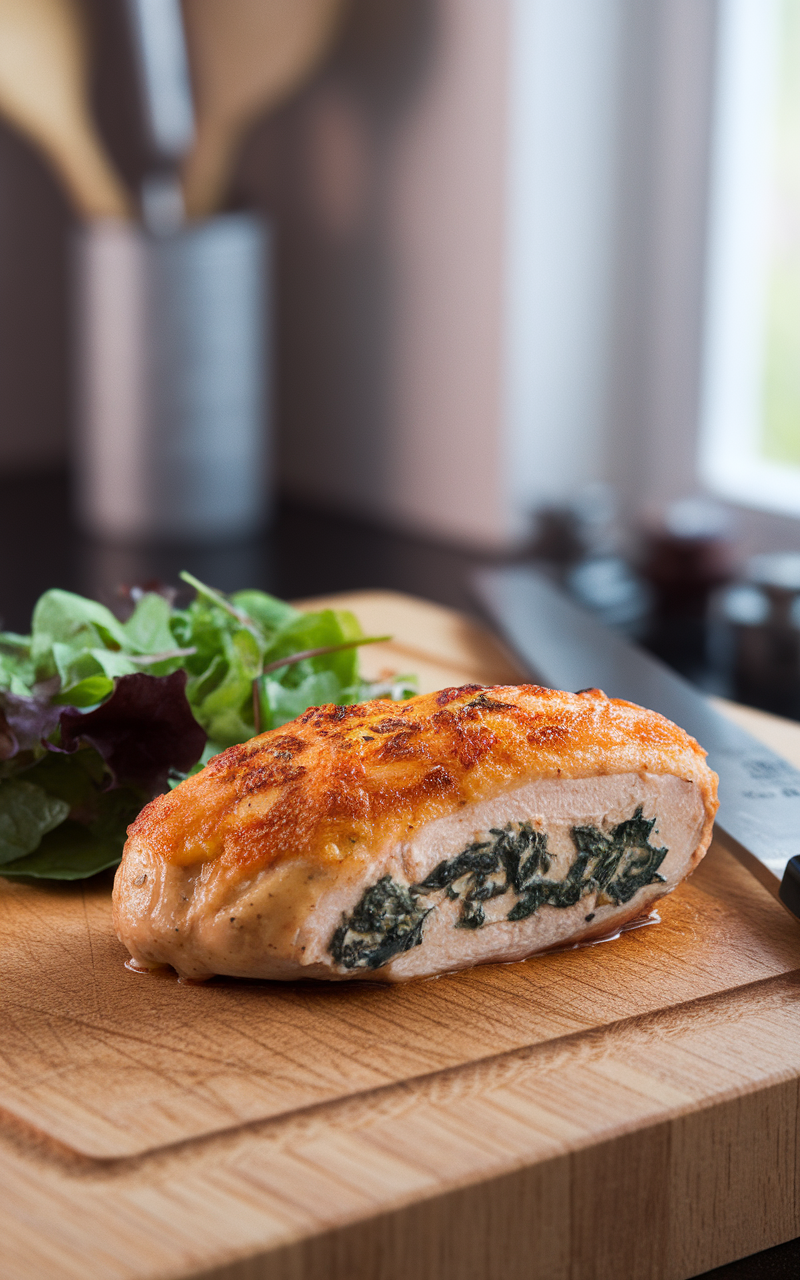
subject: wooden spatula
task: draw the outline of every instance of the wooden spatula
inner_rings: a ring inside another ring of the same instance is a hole
[[[187,212],[194,217],[207,215],[219,206],[243,134],[250,123],[292,93],[313,70],[329,46],[346,0],[184,0],[184,14],[192,72],[196,118],[196,138],[184,167],[184,190]]]
[[[78,211],[86,217],[124,217],[130,214],[129,198],[106,153],[91,118],[88,105],[88,55],[86,33],[75,0],[0,0],[0,110],[18,129],[38,144],[60,175]]]

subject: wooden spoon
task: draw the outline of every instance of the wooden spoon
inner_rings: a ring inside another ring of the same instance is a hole
[[[88,52],[86,32],[76,0],[0,0],[0,112],[43,150],[60,175],[78,211],[86,217],[127,217],[130,213],[130,200],[104,149],[88,109]]]
[[[314,69],[332,41],[345,0],[184,0],[184,15],[192,72],[196,118],[196,139],[184,165],[184,193],[187,212],[194,217],[207,215],[219,206],[245,129],[253,120],[291,94]]]

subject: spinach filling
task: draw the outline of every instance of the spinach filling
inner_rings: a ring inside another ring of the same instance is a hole
[[[586,893],[596,891],[616,905],[624,904],[630,901],[639,889],[657,881],[663,883],[665,878],[657,872],[668,851],[666,847],[655,847],[650,844],[649,838],[655,824],[655,819],[644,819],[640,805],[632,817],[620,823],[607,835],[592,826],[572,828],[572,837],[579,852],[567,878],[571,877],[580,863],[581,869],[579,876],[580,892],[574,901]]]
[[[330,944],[330,951],[335,961],[346,968],[379,968],[395,956],[421,943],[423,921],[432,908],[420,907],[412,889],[401,885],[387,875],[365,892],[352,914],[344,917]]]
[[[477,929],[485,923],[484,902],[513,890],[518,894],[529,891],[541,871],[546,872],[551,864],[546,850],[548,838],[525,821],[516,828],[511,824],[502,830],[490,829],[493,839],[474,843],[454,858],[439,863],[421,883],[412,887],[412,892],[424,894],[445,888],[448,898],[462,901],[457,927]]]
[[[456,927],[478,929],[486,923],[484,903],[511,892],[517,898],[505,917],[512,922],[528,918],[544,905],[567,909],[592,893],[597,895],[599,904],[625,905],[644,886],[665,880],[658,870],[668,850],[649,844],[655,819],[644,819],[641,805],[632,816],[605,833],[595,826],[573,827],[571,833],[577,855],[561,881],[546,878],[552,862],[547,850],[547,835],[526,822],[490,830],[488,840],[474,842],[453,858],[440,862],[422,882],[405,888],[387,875],[366,891],[351,915],[344,917],[329,946],[334,959],[346,968],[379,968],[395,956],[421,943],[424,919],[434,908],[421,906],[419,898],[443,889],[449,899],[461,902]]]

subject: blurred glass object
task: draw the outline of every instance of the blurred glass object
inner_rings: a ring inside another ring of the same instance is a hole
[[[738,585],[728,588],[721,598],[722,615],[733,625],[746,627],[761,626],[767,621],[769,614],[769,602],[765,594],[755,586]]]
[[[648,648],[691,679],[704,683],[708,664],[706,619],[710,600],[715,590],[735,576],[736,554],[730,517],[718,504],[702,498],[688,498],[670,504],[659,525],[645,532],[643,541],[641,571],[652,591],[652,606],[645,641]]]
[[[771,553],[754,556],[747,564],[743,582],[732,585],[720,592],[713,606],[712,618],[715,658],[730,672],[732,695],[738,699],[776,714],[800,718],[800,553]]]
[[[713,491],[742,504],[800,516],[800,185],[800,0],[726,0],[720,7],[717,92],[709,244],[709,269],[700,460],[703,479]]]
[[[584,558],[610,554],[616,549],[619,538],[617,502],[612,486],[596,483],[580,488],[572,499],[560,504],[542,507],[537,511],[533,548],[535,555],[565,568]]]
[[[621,540],[616,497],[611,486],[598,483],[582,488],[569,503],[545,508],[538,513],[533,552],[536,558],[550,565],[554,573],[575,598],[602,618],[605,623],[637,639],[644,633],[650,608],[650,597],[648,589],[619,550]]]
[[[638,638],[643,634],[650,604],[649,594],[645,586],[622,557],[609,555],[587,559],[579,563],[567,574],[566,585],[573,595],[582,603],[600,615],[606,624]]]
[[[172,235],[153,236],[133,224],[99,223],[82,230],[77,246],[79,400],[75,460],[81,526],[96,536],[132,541],[183,540],[199,542],[250,537],[263,526],[268,510],[266,423],[266,305],[270,237],[262,221],[248,214],[230,214],[194,224]]]

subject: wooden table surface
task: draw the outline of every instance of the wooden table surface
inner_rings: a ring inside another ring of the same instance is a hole
[[[200,989],[129,973],[111,928],[107,885],[51,889],[1,883],[0,1080],[0,1273],[11,1280],[76,1279],[357,1280],[680,1280],[799,1234],[797,1119],[800,1066],[800,928],[770,895],[717,843],[694,877],[661,906],[662,923],[604,944],[395,988],[217,981]],[[417,672],[422,690],[471,681],[494,684],[519,678],[513,661],[492,638],[454,612],[404,596],[372,592],[335,600],[354,608],[368,631],[392,632],[393,643],[364,650],[365,669]],[[725,711],[800,765],[800,726],[727,705]]]

